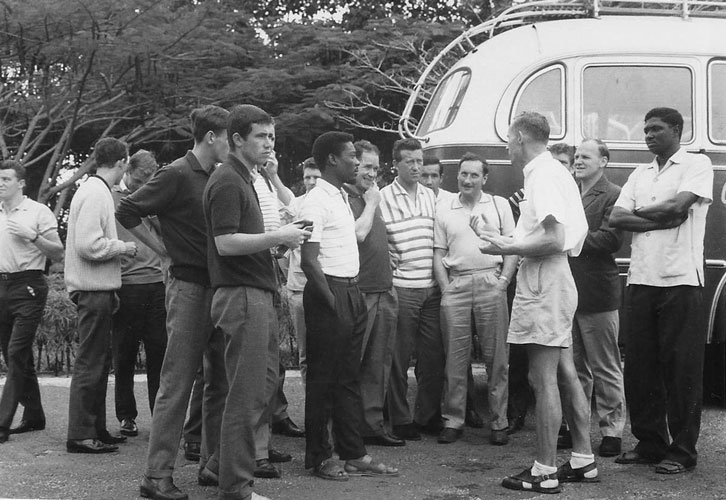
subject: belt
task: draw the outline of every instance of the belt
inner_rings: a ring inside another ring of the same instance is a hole
[[[327,275],[325,275],[326,279],[330,282],[341,284],[350,285],[354,285],[358,283],[358,276],[353,277],[349,278],[342,277],[338,277]]]
[[[33,278],[41,277],[43,274],[43,270],[26,270],[28,271],[23,271],[11,273],[0,273],[0,281],[10,281],[22,279]]]
[[[452,270],[451,269],[449,273],[451,277],[465,276],[469,275],[473,275],[482,273],[486,273],[495,272],[500,270],[500,266],[495,266],[497,267],[493,267],[481,269],[476,269],[460,271]]]

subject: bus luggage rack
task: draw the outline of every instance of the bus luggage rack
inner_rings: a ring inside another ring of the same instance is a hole
[[[403,137],[410,137],[425,141],[427,139],[415,135],[413,131],[417,125],[411,113],[425,88],[430,89],[438,83],[431,78],[435,71],[454,50],[459,50],[463,56],[476,49],[478,44],[508,29],[538,22],[566,19],[585,18],[597,18],[610,15],[627,16],[675,16],[687,19],[691,17],[709,17],[726,18],[726,1],[702,0],[665,0],[661,1],[643,0],[536,0],[513,5],[495,16],[467,30],[451,42],[430,62],[416,82],[399,121],[399,134]]]

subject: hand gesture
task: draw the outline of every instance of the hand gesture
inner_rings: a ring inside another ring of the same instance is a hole
[[[13,220],[8,219],[7,222],[7,227],[8,233],[15,236],[29,241],[35,239],[38,233],[30,227]]]
[[[485,214],[480,214],[478,215],[471,215],[470,219],[469,224],[473,231],[481,238],[483,234],[496,235],[500,234],[497,226],[493,224],[486,218]]]
[[[508,251],[512,245],[512,240],[510,237],[506,237],[496,234],[484,232],[479,236],[483,241],[479,244],[479,249],[483,254],[500,255],[508,255],[513,253]]]
[[[304,230],[300,222],[284,225],[278,230],[281,240],[280,244],[284,245],[291,249],[295,249],[304,243],[312,235],[312,227],[309,226]]]
[[[273,151],[270,155],[266,163],[262,167],[266,172],[270,178],[274,177],[278,175],[278,162],[276,158],[276,153]]]
[[[367,205],[371,205],[377,206],[380,202],[381,198],[380,191],[376,183],[374,183],[370,188],[363,193],[363,199]]]

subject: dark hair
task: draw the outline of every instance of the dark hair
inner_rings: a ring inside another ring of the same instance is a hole
[[[4,160],[0,162],[0,170],[13,170],[15,173],[18,180],[24,180],[26,176],[26,170],[24,166],[18,161],[14,160]]]
[[[356,151],[356,155],[359,160],[363,153],[368,152],[373,153],[377,156],[380,156],[380,151],[378,147],[374,144],[369,141],[365,140],[359,140],[354,143],[354,146]]]
[[[432,155],[424,155],[423,160],[423,164],[424,166],[429,165],[437,165],[439,168],[439,175],[442,176],[443,174],[443,166],[439,158]]]
[[[305,160],[299,164],[299,168],[302,173],[306,169],[319,169],[313,157],[310,157]]]
[[[510,127],[527,135],[532,139],[537,142],[546,144],[549,139],[550,131],[550,127],[545,117],[538,113],[525,111],[516,116],[511,123]]]
[[[203,107],[195,109],[190,113],[191,130],[195,143],[201,142],[209,130],[216,133],[226,129],[229,112],[218,106],[212,105],[208,105]]]
[[[610,160],[610,155],[608,146],[605,142],[599,139],[585,138],[582,143],[588,142],[592,142],[596,143],[599,155],[602,157],[606,157]]]
[[[158,164],[152,152],[142,149],[132,155],[129,160],[128,174],[138,172],[142,177],[147,178],[155,172],[158,168]]]
[[[227,124],[228,139],[230,148],[235,149],[233,138],[234,134],[237,134],[244,139],[249,135],[254,124],[269,125],[274,125],[274,120],[267,112],[256,106],[247,104],[234,106],[230,111]]]
[[[647,121],[652,118],[658,118],[672,127],[678,127],[679,133],[679,138],[682,134],[684,121],[680,112],[675,109],[667,107],[656,107],[647,112],[643,121]]]
[[[400,139],[395,142],[393,148],[393,159],[397,162],[401,160],[400,152],[403,150],[413,151],[422,150],[423,148],[421,143],[419,140],[412,138],[407,138],[405,139]]]
[[[96,161],[96,168],[108,168],[113,166],[118,160],[125,160],[128,156],[128,147],[126,143],[118,139],[106,137],[98,140],[94,147],[94,153]]]
[[[550,146],[549,150],[551,154],[556,155],[563,154],[568,156],[570,165],[574,164],[575,147],[564,143],[557,143]]]
[[[321,134],[315,141],[313,145],[312,152],[316,165],[321,172],[325,172],[327,165],[329,155],[339,156],[342,152],[343,148],[345,144],[354,142],[354,137],[350,134],[337,131],[331,131]]]
[[[464,162],[471,161],[476,161],[482,164],[482,175],[488,175],[489,171],[488,167],[488,163],[482,158],[480,156],[470,152],[466,152],[461,158],[458,165],[460,171],[461,166]]]

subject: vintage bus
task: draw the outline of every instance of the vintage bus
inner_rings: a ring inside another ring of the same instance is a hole
[[[422,74],[408,102],[399,126],[402,137],[418,137],[424,144],[425,152],[439,157],[445,169],[444,188],[456,191],[456,161],[466,152],[474,152],[487,159],[491,169],[486,189],[507,197],[522,186],[523,176],[510,165],[506,148],[506,134],[511,118],[521,111],[536,111],[546,116],[551,126],[550,143],[578,144],[585,138],[600,138],[609,145],[611,156],[606,176],[622,186],[635,166],[652,161],[653,156],[644,145],[643,117],[650,108],[666,105],[677,109],[685,116],[682,144],[689,151],[705,153],[712,159],[715,172],[713,201],[708,214],[705,247],[708,344],[704,395],[708,401],[724,404],[726,320],[726,104],[726,6],[724,2],[688,0],[658,2],[626,0],[614,1],[597,0],[539,1],[518,4],[494,18],[466,31],[444,49]],[[443,64],[450,66],[437,85],[420,119],[411,117],[435,71]],[[617,257],[623,276],[627,271],[630,247],[627,243]]]

